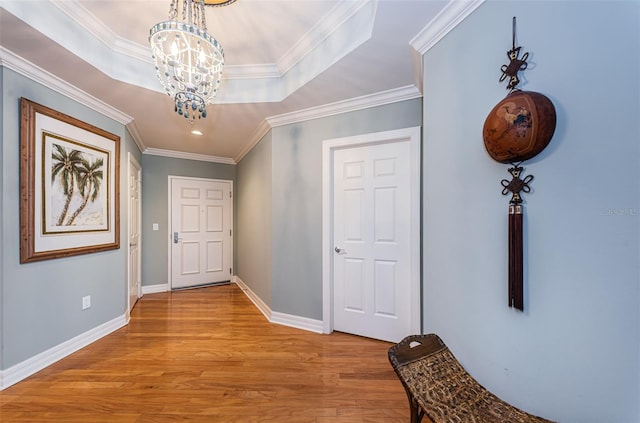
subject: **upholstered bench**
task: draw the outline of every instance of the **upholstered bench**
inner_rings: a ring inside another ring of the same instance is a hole
[[[553,423],[548,420],[529,414],[508,404],[491,393],[468,374],[439,337],[434,334],[409,336],[389,349],[388,356],[393,368],[403,385],[409,399],[411,414],[411,423],[420,423],[425,414],[434,423]]]

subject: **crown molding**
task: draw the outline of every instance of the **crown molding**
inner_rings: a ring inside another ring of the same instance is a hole
[[[133,118],[110,105],[98,99],[21,57],[12,52],[4,47],[0,46],[0,65],[12,70],[22,75],[87,107],[124,125],[140,150],[144,152],[146,148]]]
[[[87,32],[107,47],[117,52],[147,63],[152,64],[151,53],[150,48],[128,40],[121,37],[116,34],[105,24],[89,11],[82,5],[76,1],[50,0],[52,4],[83,28]]]
[[[286,98],[371,37],[378,0],[340,1],[309,31],[302,37],[275,63],[226,66],[223,72],[223,85],[213,103],[222,104],[264,102],[278,102]],[[132,42],[117,35],[77,0],[49,0],[40,2],[35,10],[27,1],[11,1],[2,7],[32,27],[113,79],[142,87],[156,92],[165,93],[156,79],[149,46]]]
[[[4,9],[56,43],[113,79],[125,82],[162,93],[161,87],[157,80],[151,58],[150,48],[141,46],[116,36],[113,32],[75,0],[48,0],[38,2],[38,7],[33,7],[32,1],[9,1],[1,4]]]
[[[141,152],[144,152],[147,148],[144,143],[134,120],[132,120],[132,121],[126,124],[126,128],[133,139],[138,148]]]
[[[221,157],[202,154],[177,151],[173,150],[169,150],[153,148],[147,148],[141,153],[148,155],[162,156],[165,157],[181,159],[193,160],[217,163],[234,165],[237,163],[231,158]]]
[[[277,78],[281,78],[323,43],[336,31],[345,24],[365,6],[372,3],[377,5],[377,0],[360,0],[356,1],[339,2],[318,22],[277,60],[277,63],[254,64],[248,65],[225,65],[223,79]]]
[[[257,128],[249,139],[249,142],[245,144],[238,154],[234,157],[234,161],[237,163],[257,145],[267,133],[271,130],[271,126],[269,124],[267,120],[263,120]]]
[[[298,111],[266,118],[271,127],[275,127],[345,113],[398,102],[422,97],[422,93],[413,85],[409,85],[401,88],[393,89],[355,98],[327,104]]]
[[[486,1],[484,0],[452,0],[410,41],[410,45],[418,52],[423,55],[436,44],[449,32]]]
[[[398,102],[422,97],[420,91],[413,85],[408,86],[337,102],[293,112],[274,116],[266,118],[254,132],[249,141],[234,159],[236,163],[239,163],[245,155],[249,153],[273,127],[276,127],[330,116]]]
[[[275,63],[270,63],[266,64],[242,65],[225,65],[223,71],[223,79],[229,80],[230,79],[241,79],[264,78],[279,78],[282,76]]]
[[[51,4],[56,7],[84,29],[87,32],[107,46],[113,48],[117,36],[110,28],[92,14],[83,6],[79,3],[75,1],[50,0]]]
[[[369,4],[373,4],[377,10],[377,0],[359,0],[355,1],[339,2],[280,58],[277,62],[277,67],[282,75],[286,74],[308,55],[328,40],[331,35],[344,25],[348,23],[363,7]]]
[[[264,78],[281,77],[321,44],[336,30],[345,23],[371,0],[359,0],[347,2],[339,2],[309,31],[288,50],[276,63],[225,66],[224,78],[233,79]],[[150,48],[128,40],[118,36],[106,25],[82,5],[76,1],[50,0],[52,4],[59,9],[91,35],[110,49],[145,62],[152,63]]]
[[[67,82],[8,50],[0,45],[0,64],[5,67],[14,71],[38,83],[63,95],[81,104],[124,125],[133,121],[133,118],[115,108]]]
[[[377,10],[377,0],[359,0],[355,2],[339,2],[345,4],[337,9],[341,13],[330,14],[329,24],[323,24],[322,30],[315,28],[307,34],[307,42],[314,44],[311,49],[302,47],[304,43],[292,50],[285,56],[290,57],[277,63],[277,72],[272,71],[266,75],[252,77],[247,73],[241,75],[241,71],[249,71],[249,67],[234,69],[232,77],[223,77],[222,84],[213,104],[228,104],[278,102],[283,100],[330,67],[350,52],[354,50],[371,38]],[[293,67],[282,73],[290,65],[284,62],[294,62]]]

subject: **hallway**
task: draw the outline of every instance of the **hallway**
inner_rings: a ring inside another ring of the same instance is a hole
[[[0,422],[175,422],[182,421],[238,423],[267,422],[290,423],[405,423],[409,417],[407,401],[402,387],[387,360],[387,351],[391,344],[341,333],[322,335],[268,323],[245,295],[235,284],[181,291],[146,295],[134,307],[129,325],[43,370],[0,393]]]

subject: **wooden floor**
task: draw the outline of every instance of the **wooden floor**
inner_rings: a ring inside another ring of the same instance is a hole
[[[266,422],[289,423],[405,423],[410,420],[406,396],[387,359],[388,343],[340,333],[322,335],[269,323],[235,284],[176,292],[145,295],[134,308],[130,324],[0,393],[0,422],[180,422],[185,421],[239,423]]]

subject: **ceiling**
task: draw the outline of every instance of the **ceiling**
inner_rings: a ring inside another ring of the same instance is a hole
[[[0,56],[3,65],[21,63],[41,69],[50,81],[59,79],[79,89],[88,102],[115,111],[118,120],[126,124],[139,147],[146,153],[237,163],[270,128],[280,124],[403,99],[419,97],[422,60],[415,41],[423,37],[441,37],[444,30],[459,21],[463,12],[469,14],[470,2],[426,0],[241,0],[224,7],[206,7],[207,29],[223,46],[226,57],[222,83],[214,104],[207,106],[207,117],[191,124],[173,111],[173,100],[165,94],[156,76],[148,43],[149,30],[155,23],[168,19],[170,0],[0,0]],[[203,136],[191,135],[192,128],[202,130]]]

